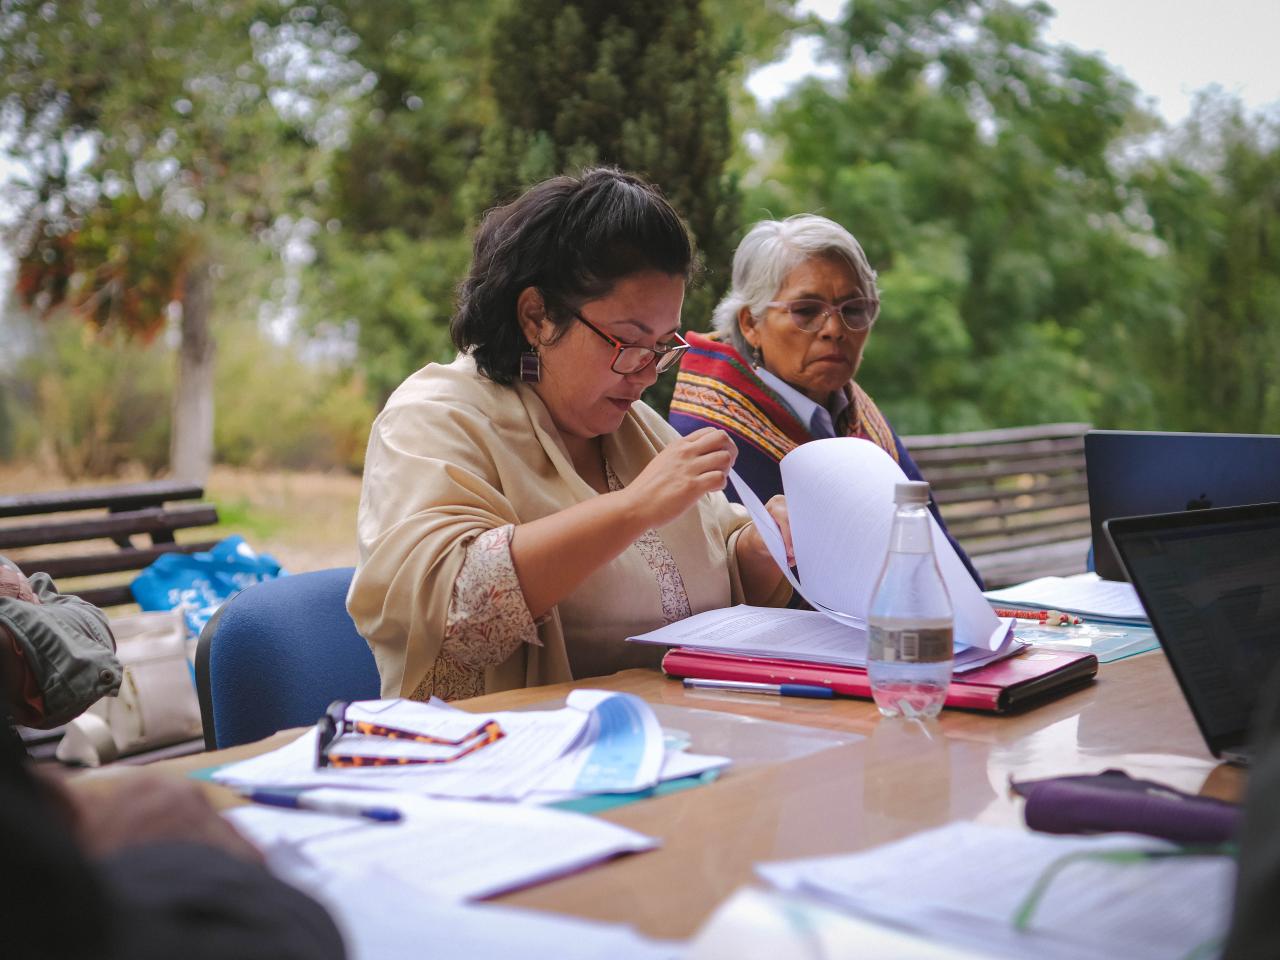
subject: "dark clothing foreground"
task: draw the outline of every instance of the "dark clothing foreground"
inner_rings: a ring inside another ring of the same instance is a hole
[[[1222,960],[1273,960],[1280,955],[1280,668],[1273,673],[1259,701],[1260,707],[1253,738],[1255,750],[1246,796],[1244,823],[1240,836],[1239,868],[1232,925]]]
[[[18,745],[9,737],[0,737],[0,902],[1,955],[7,960],[208,960],[233,957],[237,960],[340,960],[345,952],[338,931],[323,908],[300,892],[276,879],[261,867],[202,845],[183,843],[150,844],[127,848],[96,863],[82,854],[59,808],[60,798],[30,774]]]

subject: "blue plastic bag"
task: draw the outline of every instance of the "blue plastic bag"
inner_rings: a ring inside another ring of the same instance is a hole
[[[237,534],[221,541],[209,551],[189,554],[171,553],[163,555],[142,571],[131,583],[131,591],[143,611],[160,611],[181,608],[190,636],[196,637],[220,605],[244,588],[285,574],[278,561],[268,554],[258,554]]]

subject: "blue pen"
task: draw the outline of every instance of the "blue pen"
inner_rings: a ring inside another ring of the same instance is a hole
[[[816,685],[783,683],[776,684],[757,682],[687,678],[683,682],[686,688],[701,688],[735,692],[758,693],[797,697],[829,699],[834,698],[834,693],[830,688]]]
[[[343,816],[356,816],[379,822],[397,822],[403,819],[402,812],[392,807],[363,804],[359,801],[318,798],[303,792],[283,790],[249,790],[240,794],[251,802],[285,808],[298,809]]]

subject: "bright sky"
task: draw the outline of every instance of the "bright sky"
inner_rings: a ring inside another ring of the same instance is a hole
[[[1048,40],[1100,53],[1153,101],[1156,111],[1173,125],[1187,117],[1193,93],[1215,83],[1238,96],[1250,111],[1280,103],[1280,70],[1276,66],[1275,46],[1280,36],[1280,0],[1048,0],[1058,13],[1049,26]],[[765,101],[776,99],[796,79],[807,74],[827,72],[816,62],[814,45],[797,42],[786,62],[758,70],[748,81],[752,92]],[[844,7],[845,0],[801,0],[800,8],[833,20]]]

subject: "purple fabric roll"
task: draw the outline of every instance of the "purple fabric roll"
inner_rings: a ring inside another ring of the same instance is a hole
[[[1014,783],[1015,791],[1026,797],[1025,820],[1030,828],[1044,832],[1065,833],[1131,832],[1161,838],[1177,843],[1224,843],[1235,837],[1242,813],[1240,806],[1213,799],[1191,795],[1151,781],[1136,780],[1121,771],[1108,771],[1095,776],[1076,776]]]

